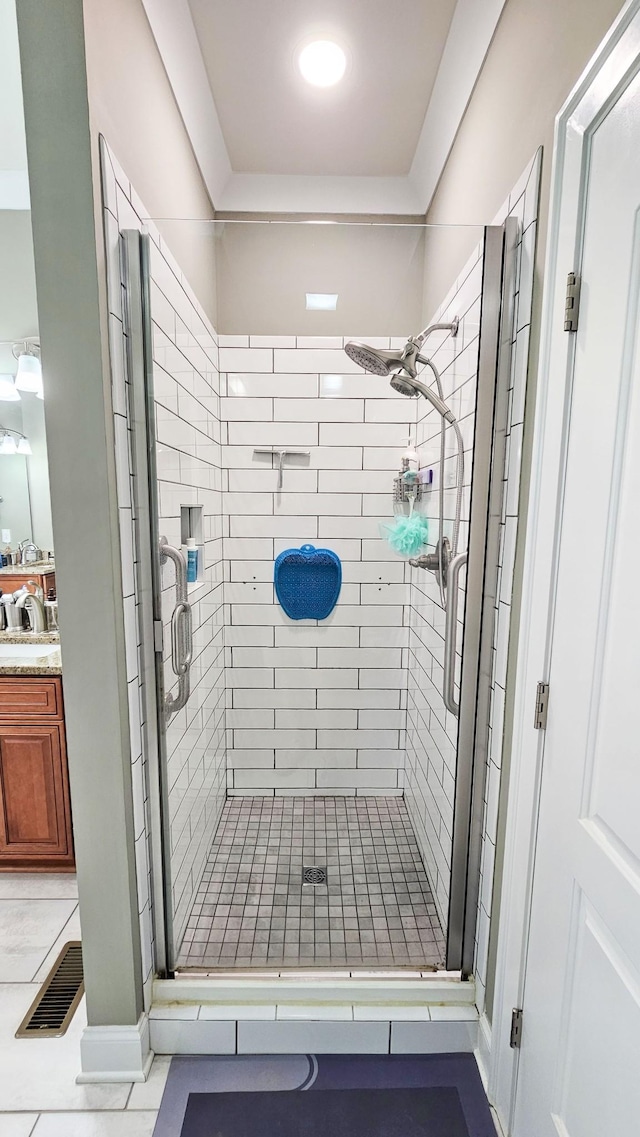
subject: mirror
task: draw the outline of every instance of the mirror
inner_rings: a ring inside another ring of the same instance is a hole
[[[44,552],[53,550],[48,467],[43,401],[32,393],[21,390],[19,400],[2,398],[7,388],[11,394],[18,365],[14,344],[38,339],[37,306],[30,210],[0,208],[0,247],[3,253],[3,271],[0,277],[0,441],[5,429],[17,443],[25,435],[31,448],[31,454],[3,453],[0,444],[0,551],[9,544],[14,551],[22,540],[31,540]]]
[[[31,455],[11,454],[0,454],[0,549],[9,544],[14,550],[22,540],[31,540],[44,552],[53,550],[49,484],[43,402],[34,395],[24,393],[19,402],[0,402],[0,436],[4,428],[25,436],[28,440],[32,451]]]

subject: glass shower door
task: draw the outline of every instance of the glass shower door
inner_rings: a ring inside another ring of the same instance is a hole
[[[139,561],[141,653],[144,658],[144,699],[147,739],[154,929],[158,973],[172,975],[223,804],[226,785],[224,757],[224,694],[220,509],[220,452],[216,347],[199,324],[195,304],[158,244],[134,229],[122,233],[128,316],[131,436]],[[184,547],[192,537],[198,563],[189,581]]]

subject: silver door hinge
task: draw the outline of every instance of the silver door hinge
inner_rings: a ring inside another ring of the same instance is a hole
[[[578,329],[578,324],[580,297],[580,287],[581,283],[580,278],[575,272],[568,272],[565,305],[564,330],[568,332],[574,332]]]
[[[163,628],[161,620],[154,620],[154,649],[156,653],[162,654],[164,649],[163,640]]]
[[[521,1044],[523,1019],[523,1012],[521,1008],[515,1008],[512,1010],[510,1040],[510,1047],[515,1049],[520,1048]]]
[[[538,682],[536,692],[536,698],[534,720],[534,728],[540,730],[546,729],[547,725],[549,690],[549,684],[544,682]]]

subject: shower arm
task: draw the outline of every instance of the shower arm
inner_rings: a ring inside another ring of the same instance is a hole
[[[416,337],[412,337],[412,342],[420,348],[428,337],[434,332],[439,331],[448,331],[454,339],[457,335],[459,326],[459,320],[456,316],[451,322],[437,323],[428,326]],[[428,362],[425,360],[419,360],[422,362]]]

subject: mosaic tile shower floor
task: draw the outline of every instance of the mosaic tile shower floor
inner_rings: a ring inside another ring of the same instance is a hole
[[[400,797],[232,797],[226,803],[179,955],[178,968],[325,967],[443,967],[444,940],[432,895],[405,805]],[[303,869],[308,866],[326,867],[327,885],[303,885]]]

